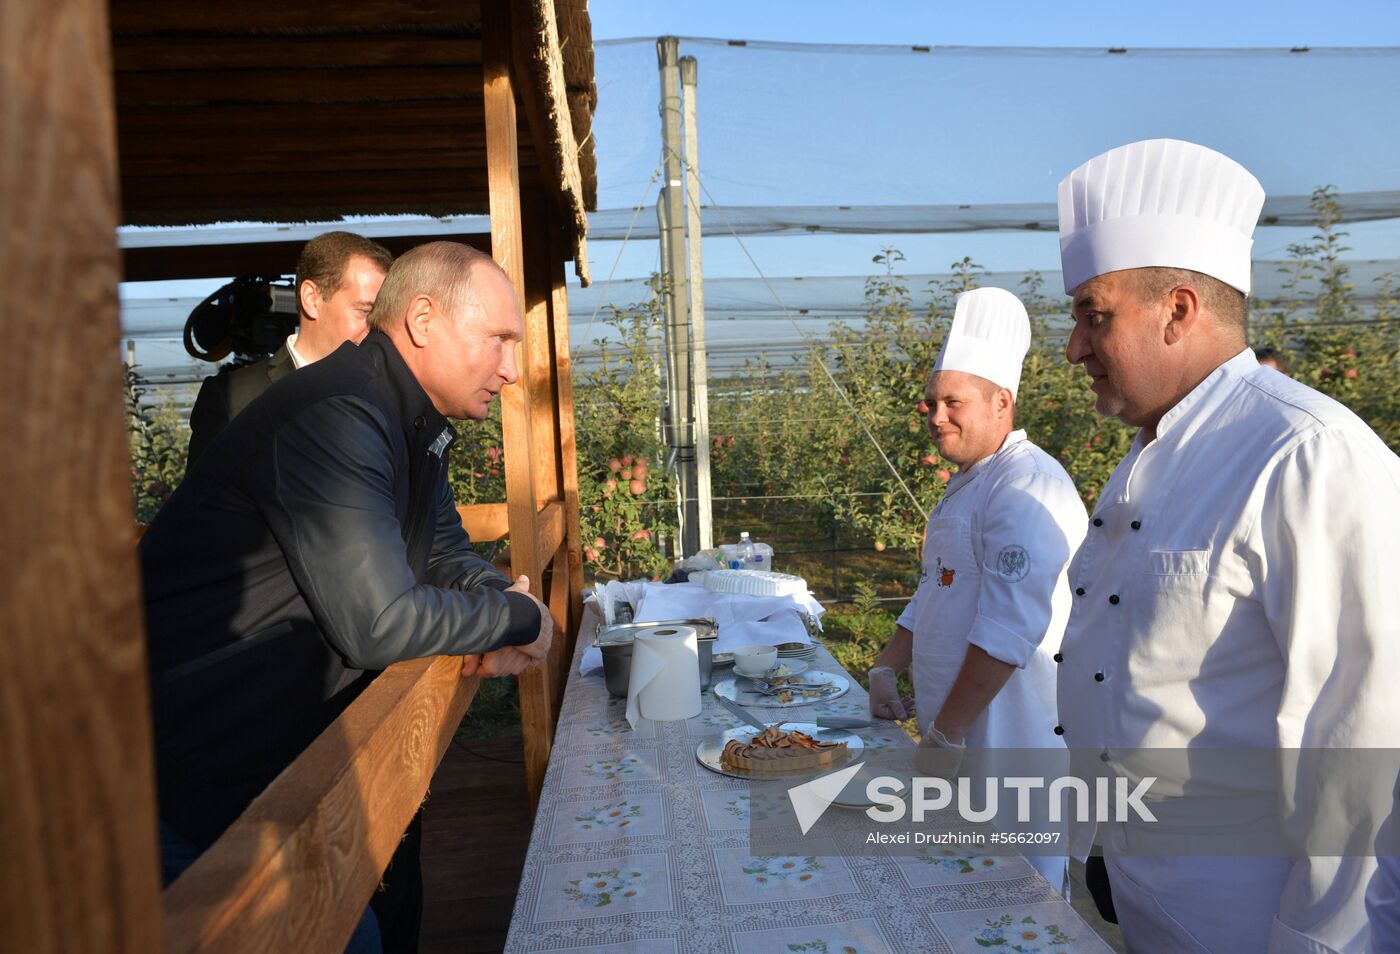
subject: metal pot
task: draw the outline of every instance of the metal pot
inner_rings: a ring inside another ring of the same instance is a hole
[[[605,683],[610,695],[626,698],[629,688],[634,635],[640,630],[663,626],[690,626],[696,629],[700,683],[702,691],[708,690],[711,679],[713,646],[718,634],[718,629],[712,617],[658,621],[600,624],[595,632],[594,645],[599,647],[603,656]]]

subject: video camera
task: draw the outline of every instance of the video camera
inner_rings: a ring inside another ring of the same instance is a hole
[[[236,354],[242,363],[272,354],[298,326],[297,294],[295,286],[280,279],[258,276],[241,276],[213,292],[192,310],[184,328],[183,339],[186,350],[192,357],[216,363],[231,353]]]

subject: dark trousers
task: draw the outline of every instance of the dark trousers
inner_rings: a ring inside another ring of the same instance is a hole
[[[423,902],[423,885],[420,859],[422,838],[422,814],[420,810],[409,824],[382,878],[381,888],[371,898],[370,906],[378,919],[384,954],[417,954],[419,943]]]
[[[1085,882],[1100,915],[1107,923],[1118,924],[1112,896],[1111,887],[1105,863],[1101,855],[1090,855],[1085,861]]]

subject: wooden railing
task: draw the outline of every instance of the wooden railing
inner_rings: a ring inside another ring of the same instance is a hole
[[[344,949],[404,831],[422,801],[433,774],[477,688],[478,677],[463,679],[458,658],[438,657],[399,663],[387,670],[261,794],[215,844],[163,893],[168,954],[243,954],[255,951],[336,954]]]

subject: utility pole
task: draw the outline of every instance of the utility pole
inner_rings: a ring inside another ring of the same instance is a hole
[[[667,352],[669,425],[666,429],[670,448],[669,457],[677,475],[680,498],[680,555],[691,556],[700,549],[695,436],[692,394],[692,350],[689,321],[689,300],[686,277],[685,220],[682,174],[682,119],[677,37],[661,37],[657,42],[660,75],[664,181],[657,209],[662,242],[663,292]]]
[[[709,549],[714,546],[713,537],[710,438],[708,415],[708,382],[702,259],[702,243],[700,214],[701,196],[698,168],[697,104],[696,100],[697,62],[693,56],[680,58],[681,84],[684,92],[683,109],[687,240],[689,253],[689,299],[692,354],[692,395],[694,403],[694,435],[699,549]]]

